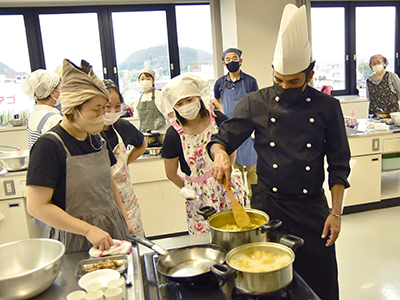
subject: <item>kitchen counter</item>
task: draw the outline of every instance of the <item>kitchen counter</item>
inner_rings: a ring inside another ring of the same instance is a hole
[[[79,279],[75,275],[75,271],[79,261],[90,258],[89,257],[87,252],[79,252],[77,253],[65,254],[62,260],[61,269],[56,279],[48,289],[36,297],[30,298],[33,300],[58,300],[65,299],[68,294],[76,290],[81,290],[77,283]],[[128,272],[128,278],[132,278],[132,287],[126,287],[126,295],[125,299],[140,300],[144,300],[143,280],[140,259],[137,247],[132,247],[132,252],[129,256],[127,274]],[[139,267],[132,267],[137,266]]]

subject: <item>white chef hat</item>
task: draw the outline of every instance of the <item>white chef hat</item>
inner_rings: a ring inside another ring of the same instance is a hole
[[[54,72],[42,69],[38,69],[27,76],[27,77],[21,85],[21,89],[27,94],[30,99],[35,99],[39,100],[47,98],[50,94],[53,89],[57,87],[60,81],[60,76],[55,73]]]
[[[172,108],[180,99],[189,97],[200,96],[205,101],[209,102],[210,89],[209,82],[197,76],[190,74],[182,74],[175,77],[164,86],[163,92],[165,99],[169,102]],[[209,103],[205,103],[206,106]]]
[[[289,75],[301,72],[308,68],[312,61],[312,47],[309,38],[307,20],[306,7],[304,5],[299,8],[292,4],[287,4],[284,9],[282,17],[273,60],[273,64],[274,70],[283,75]]]

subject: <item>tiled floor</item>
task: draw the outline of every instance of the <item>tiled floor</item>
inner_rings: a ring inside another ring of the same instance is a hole
[[[400,300],[400,207],[395,207],[358,213],[350,214],[342,216],[342,229],[338,240],[336,244],[339,269],[340,296],[340,300]]]

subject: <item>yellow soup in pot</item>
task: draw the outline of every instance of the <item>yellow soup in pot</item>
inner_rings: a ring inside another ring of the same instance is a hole
[[[215,227],[218,229],[226,231],[241,231],[253,229],[258,228],[266,223],[265,219],[263,218],[250,217],[250,223],[248,226],[244,227],[240,227],[235,223],[228,223]]]
[[[251,250],[253,251],[241,252],[234,255],[229,262],[229,265],[234,269],[246,272],[269,272],[281,269],[285,267],[291,263],[293,258],[288,254],[272,253],[268,251],[264,250]]]

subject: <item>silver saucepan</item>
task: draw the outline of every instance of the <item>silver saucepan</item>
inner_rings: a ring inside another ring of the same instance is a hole
[[[131,240],[150,248],[162,256],[157,261],[156,267],[159,273],[171,280],[177,282],[181,282],[187,284],[197,283],[210,280],[209,279],[215,275],[210,270],[213,265],[224,263],[227,252],[224,248],[217,245],[207,244],[188,246],[168,251],[148,239],[138,236],[132,235]]]
[[[213,244],[219,245],[223,247],[228,251],[234,248],[244,244],[256,242],[265,242],[269,241],[267,233],[280,227],[282,223],[280,220],[270,220],[269,216],[265,212],[255,209],[245,209],[250,218],[250,226],[245,228],[235,228],[236,223],[233,215],[232,210],[223,211],[216,213],[215,209],[209,206],[206,206],[196,211],[207,220],[210,227],[210,231]]]
[[[282,289],[289,285],[293,278],[293,269],[292,265],[295,259],[294,249],[304,244],[303,239],[290,235],[286,235],[281,238],[280,243],[262,242],[246,244],[235,248],[228,253],[226,257],[226,264],[222,265],[216,265],[212,267],[212,272],[218,276],[223,278],[227,278],[233,275],[235,279],[235,286],[240,290],[245,293],[256,295],[273,293]]]

